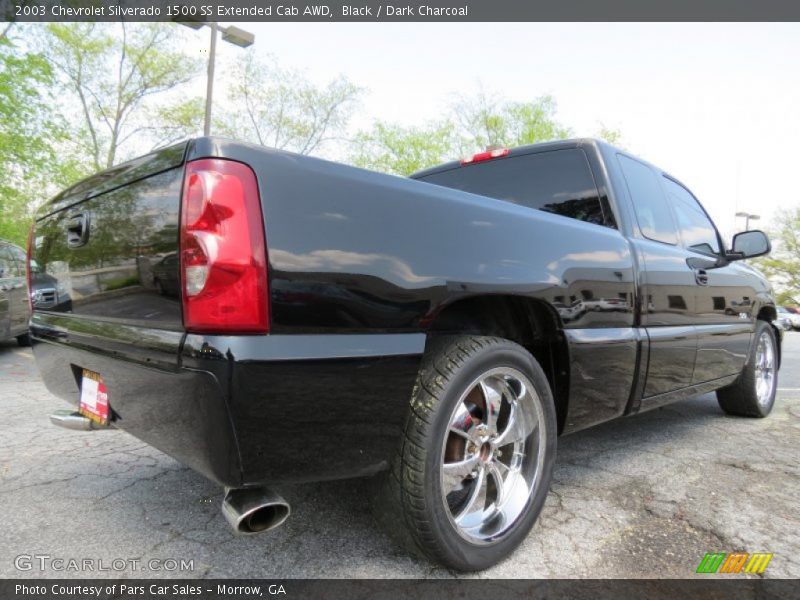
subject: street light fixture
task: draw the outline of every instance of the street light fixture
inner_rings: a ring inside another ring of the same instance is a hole
[[[207,72],[207,87],[203,133],[206,136],[210,135],[212,102],[216,47],[217,32],[221,31],[223,40],[234,45],[244,48],[248,47],[253,44],[255,38],[254,34],[234,26],[222,27],[215,22],[187,21],[180,21],[180,24],[196,30],[198,30],[207,25],[211,30],[210,45]]]
[[[255,36],[251,33],[234,26],[229,26],[229,27],[222,29],[222,39],[225,41],[243,48],[248,47],[254,43]]]
[[[749,224],[751,220],[755,221],[760,219],[760,215],[743,212],[737,212],[735,216],[738,217],[742,217],[746,219],[745,230],[749,230]]]

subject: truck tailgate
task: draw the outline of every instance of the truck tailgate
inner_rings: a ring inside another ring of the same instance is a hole
[[[180,351],[185,335],[182,316],[179,247],[180,212],[186,145],[182,143],[93,176],[54,198],[38,212],[30,248],[32,275],[43,272],[57,280],[57,288],[72,301],[56,303],[50,310],[35,309],[31,319],[31,338],[42,377],[51,392],[77,405],[88,374],[100,378],[105,386],[110,423],[173,456],[212,479],[230,485],[239,482],[238,456],[231,429],[220,425],[228,422],[225,391],[213,373],[180,367]]]
[[[104,323],[103,337],[124,336],[129,343],[131,331],[120,324],[170,331],[182,331],[178,250],[179,213],[182,178],[183,147],[173,147],[87,179],[50,202],[40,213],[32,239],[31,256],[38,271],[47,273],[56,279],[60,290],[71,298],[71,313],[75,318],[64,322],[70,324],[66,333],[92,329],[95,334],[99,323]],[[36,314],[37,324],[58,324],[58,319],[40,320]],[[54,315],[58,309],[38,312]]]

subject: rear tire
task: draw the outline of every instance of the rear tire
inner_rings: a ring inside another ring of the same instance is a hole
[[[488,568],[508,556],[525,539],[541,511],[549,489],[556,452],[557,425],[552,395],[545,375],[535,359],[520,345],[501,338],[477,336],[456,336],[431,339],[426,350],[412,397],[401,445],[389,472],[381,475],[376,515],[390,534],[412,552],[459,571],[474,571]]]
[[[757,321],[751,352],[740,376],[734,383],[716,392],[719,405],[727,413],[732,415],[759,418],[767,417],[774,405],[778,378],[778,347],[775,333],[770,325],[763,321]]]
[[[17,342],[20,347],[27,347],[31,346],[31,339],[29,333],[25,333],[16,337]]]

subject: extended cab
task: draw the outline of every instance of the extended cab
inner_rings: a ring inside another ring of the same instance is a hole
[[[280,483],[378,475],[377,516],[414,550],[459,570],[483,569],[506,556],[524,539],[540,512],[550,484],[557,436],[714,389],[726,413],[764,418],[774,403],[780,354],[770,284],[741,260],[769,252],[767,236],[757,230],[738,234],[728,248],[698,201],[682,183],[654,166],[597,140],[571,140],[489,152],[402,178],[218,138],[199,138],[112,168],[66,190],[40,209],[31,239],[30,262],[70,293],[69,309],[36,307],[30,321],[34,352],[47,387],[79,409],[53,415],[54,423],[79,428],[120,427],[228,488],[222,510],[237,532],[250,533],[272,528],[288,516],[289,505],[271,489]]]

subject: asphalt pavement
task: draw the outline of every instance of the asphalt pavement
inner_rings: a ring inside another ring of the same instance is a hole
[[[281,529],[247,538],[233,536],[219,510],[223,492],[213,483],[122,431],[74,432],[51,426],[48,414],[67,405],[45,391],[30,351],[11,342],[0,344],[0,500],[3,506],[3,542],[0,546],[0,577],[328,577],[411,578],[456,576],[445,569],[407,556],[377,528],[369,509],[370,486],[363,481],[297,485],[280,490],[292,505],[292,515]],[[553,485],[542,514],[527,540],[508,560],[474,577],[692,577],[705,552],[769,552],[775,555],[762,576],[800,578],[800,333],[786,333],[777,404],[769,418],[758,420],[724,416],[712,393],[561,438]]]

